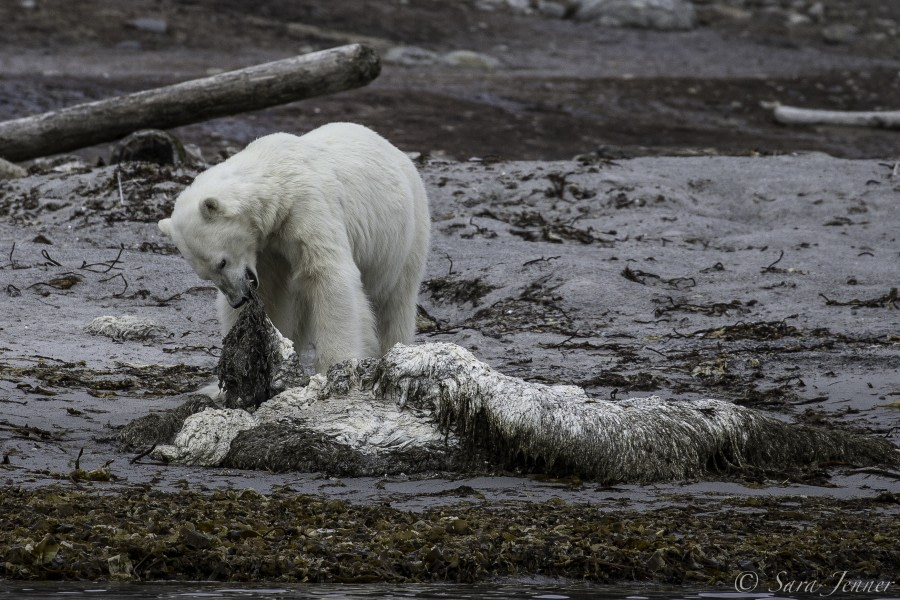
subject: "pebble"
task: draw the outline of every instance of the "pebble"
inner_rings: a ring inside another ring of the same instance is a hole
[[[537,9],[540,14],[546,17],[555,18],[565,18],[568,9],[564,3],[551,1],[539,0],[537,5]]]
[[[810,24],[812,21],[811,17],[798,13],[788,13],[786,20],[786,25],[789,27],[793,27]]]
[[[383,60],[387,63],[397,64],[403,66],[426,66],[436,64],[441,59],[438,53],[416,46],[397,46],[391,48],[384,53]]]
[[[143,31],[159,34],[165,34],[168,30],[167,22],[164,19],[145,17],[131,20],[126,23],[131,27]]]
[[[696,27],[696,14],[694,6],[689,0],[582,0],[574,14],[575,19],[585,21],[595,21],[605,26],[620,27],[632,27],[659,30],[687,30]]]
[[[430,66],[441,63],[449,66],[472,69],[489,70],[499,67],[502,63],[496,58],[489,55],[469,50],[456,50],[443,54],[415,46],[397,46],[389,49],[384,55],[383,60],[387,63],[410,67]]]
[[[14,179],[24,177],[27,175],[27,170],[20,166],[1,158],[0,159],[0,180],[9,179]]]
[[[751,11],[735,6],[724,4],[714,4],[708,9],[711,14],[718,18],[734,21],[748,21],[752,18],[753,14]]]
[[[468,50],[456,50],[443,55],[442,60],[443,63],[451,66],[471,69],[490,70],[494,69],[500,66],[500,61],[492,56]]]
[[[822,29],[822,37],[825,42],[833,44],[844,44],[852,42],[856,39],[858,31],[855,25],[843,23],[837,23],[828,26]]]
[[[824,19],[825,15],[825,10],[824,6],[822,2],[815,2],[807,11],[808,15],[820,23]]]

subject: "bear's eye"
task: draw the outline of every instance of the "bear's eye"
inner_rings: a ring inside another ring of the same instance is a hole
[[[217,268],[220,272],[222,270],[226,267],[227,261],[227,260],[223,258],[219,263],[217,267]]]

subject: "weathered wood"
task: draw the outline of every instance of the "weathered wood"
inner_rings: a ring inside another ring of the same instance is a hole
[[[136,130],[146,128],[165,129],[364,86],[380,74],[380,65],[377,53],[369,47],[357,43],[219,74],[164,87],[78,105],[42,114],[0,123],[0,156],[8,160],[17,161],[71,150],[117,139]]]
[[[900,128],[900,111],[838,111],[802,108],[777,104],[772,106],[774,110],[774,117],[779,123],[794,125],[828,125],[896,129]]]

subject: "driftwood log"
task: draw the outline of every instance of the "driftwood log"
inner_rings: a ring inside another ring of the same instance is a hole
[[[900,466],[900,453],[891,443],[863,435],[791,424],[755,410],[718,400],[666,400],[655,396],[614,402],[590,397],[579,387],[533,383],[499,373],[464,349],[452,344],[397,345],[381,359],[344,362],[294,388],[271,383],[284,378],[278,365],[291,365],[281,337],[259,309],[245,311],[237,321],[242,334],[226,338],[218,371],[223,382],[233,381],[247,397],[258,397],[257,389],[278,394],[266,401],[227,403],[224,409],[194,398],[189,408],[167,417],[156,414],[132,422],[123,432],[123,439],[133,447],[156,444],[154,457],[187,464],[281,471],[324,471],[332,474],[360,476],[435,471],[467,471],[488,465],[559,474],[574,474],[605,482],[645,482],[687,479],[720,472],[804,472],[830,462],[861,466]],[[274,353],[274,369],[259,368]]]
[[[780,123],[792,125],[826,125],[894,129],[900,129],[900,111],[842,111],[811,109],[776,104],[772,105],[774,117]]]
[[[59,110],[0,123],[0,155],[7,160],[18,161],[67,151],[114,140],[140,129],[165,129],[364,86],[378,76],[380,69],[379,58],[374,50],[359,44],[351,44],[202,78],[164,87],[78,105]]]

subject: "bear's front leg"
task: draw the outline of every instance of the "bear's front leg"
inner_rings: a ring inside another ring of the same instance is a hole
[[[307,311],[305,322],[309,328],[308,335],[316,350],[316,372],[325,373],[330,366],[348,359],[378,356],[378,346],[372,309],[363,288],[359,271],[351,259],[350,264],[332,271],[319,271],[312,276],[302,277],[296,283],[300,309]]]

